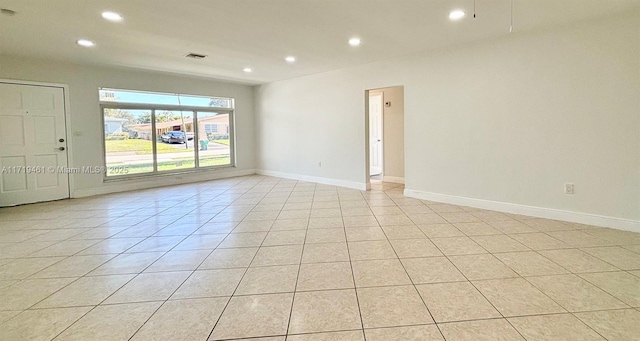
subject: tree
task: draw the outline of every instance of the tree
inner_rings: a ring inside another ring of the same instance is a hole
[[[172,112],[173,111],[164,111],[162,112],[156,112],[156,122],[165,122],[178,120],[191,118],[191,116],[178,113],[177,114]]]
[[[229,103],[229,99],[219,98],[210,98],[209,106],[213,107],[226,108],[230,107]]]
[[[144,113],[140,115],[137,119],[137,123],[140,124],[150,124],[151,122],[151,112],[144,112]]]
[[[127,111],[119,109],[105,109],[105,116],[107,117],[120,118],[126,119],[129,121],[125,123],[124,122],[123,127],[125,127],[129,124],[136,124],[137,122],[135,116]]]
[[[124,118],[128,120],[128,122],[124,123],[123,128],[130,124],[150,124],[152,120],[152,116],[150,111],[147,111],[140,114],[135,115],[125,110],[117,109],[105,109],[105,116],[109,117],[120,118]],[[182,115],[182,117],[180,113],[175,113],[171,111],[164,111],[160,112],[156,112],[156,122],[165,122],[191,118],[191,115]]]

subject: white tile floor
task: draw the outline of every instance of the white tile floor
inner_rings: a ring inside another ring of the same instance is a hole
[[[260,176],[251,176],[210,182],[0,209],[0,340],[222,340],[226,339],[295,340],[575,340],[640,340],[640,234],[577,224],[500,213],[406,198],[400,185],[376,183],[369,192]]]

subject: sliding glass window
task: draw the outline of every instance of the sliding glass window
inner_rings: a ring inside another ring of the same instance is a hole
[[[175,94],[156,93],[111,89],[99,89],[104,125],[104,152],[107,178],[111,178],[163,173],[182,172],[205,168],[234,166],[234,102],[232,98],[209,97]]]

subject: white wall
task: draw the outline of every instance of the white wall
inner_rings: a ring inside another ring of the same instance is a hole
[[[497,39],[264,85],[256,89],[257,168],[270,173],[338,180],[358,187],[365,183],[365,90],[404,84],[405,110],[405,186],[415,195],[441,194],[451,198],[469,198],[541,208],[625,219],[635,227],[640,227],[640,41],[638,37],[640,12],[623,16],[576,24],[554,30],[511,34]],[[575,183],[576,195],[564,195],[564,182]]]
[[[103,128],[101,111],[99,106],[98,87],[180,93],[208,96],[232,97],[236,99],[236,169],[219,169],[176,176],[166,176],[159,180],[131,180],[103,183],[103,175],[79,174],[71,174],[74,186],[72,196],[80,196],[141,188],[209,179],[237,174],[250,174],[254,172],[255,164],[255,145],[253,91],[251,86],[222,82],[204,78],[181,76],[165,73],[143,71],[123,68],[106,68],[72,64],[61,62],[0,55],[0,79],[6,79],[67,84],[69,88],[71,123],[71,129],[68,133],[70,144],[69,148],[73,162],[72,166],[97,166],[104,165],[101,141]]]

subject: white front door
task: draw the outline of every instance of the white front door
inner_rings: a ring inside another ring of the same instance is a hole
[[[370,175],[378,175],[382,173],[382,168],[383,164],[382,159],[382,128],[383,94],[379,92],[377,93],[370,93],[369,98],[369,116],[370,120],[369,125],[370,147]]]
[[[0,206],[7,206],[69,198],[69,174],[64,171],[68,165],[67,161],[64,92],[64,88],[43,86],[0,83]]]

